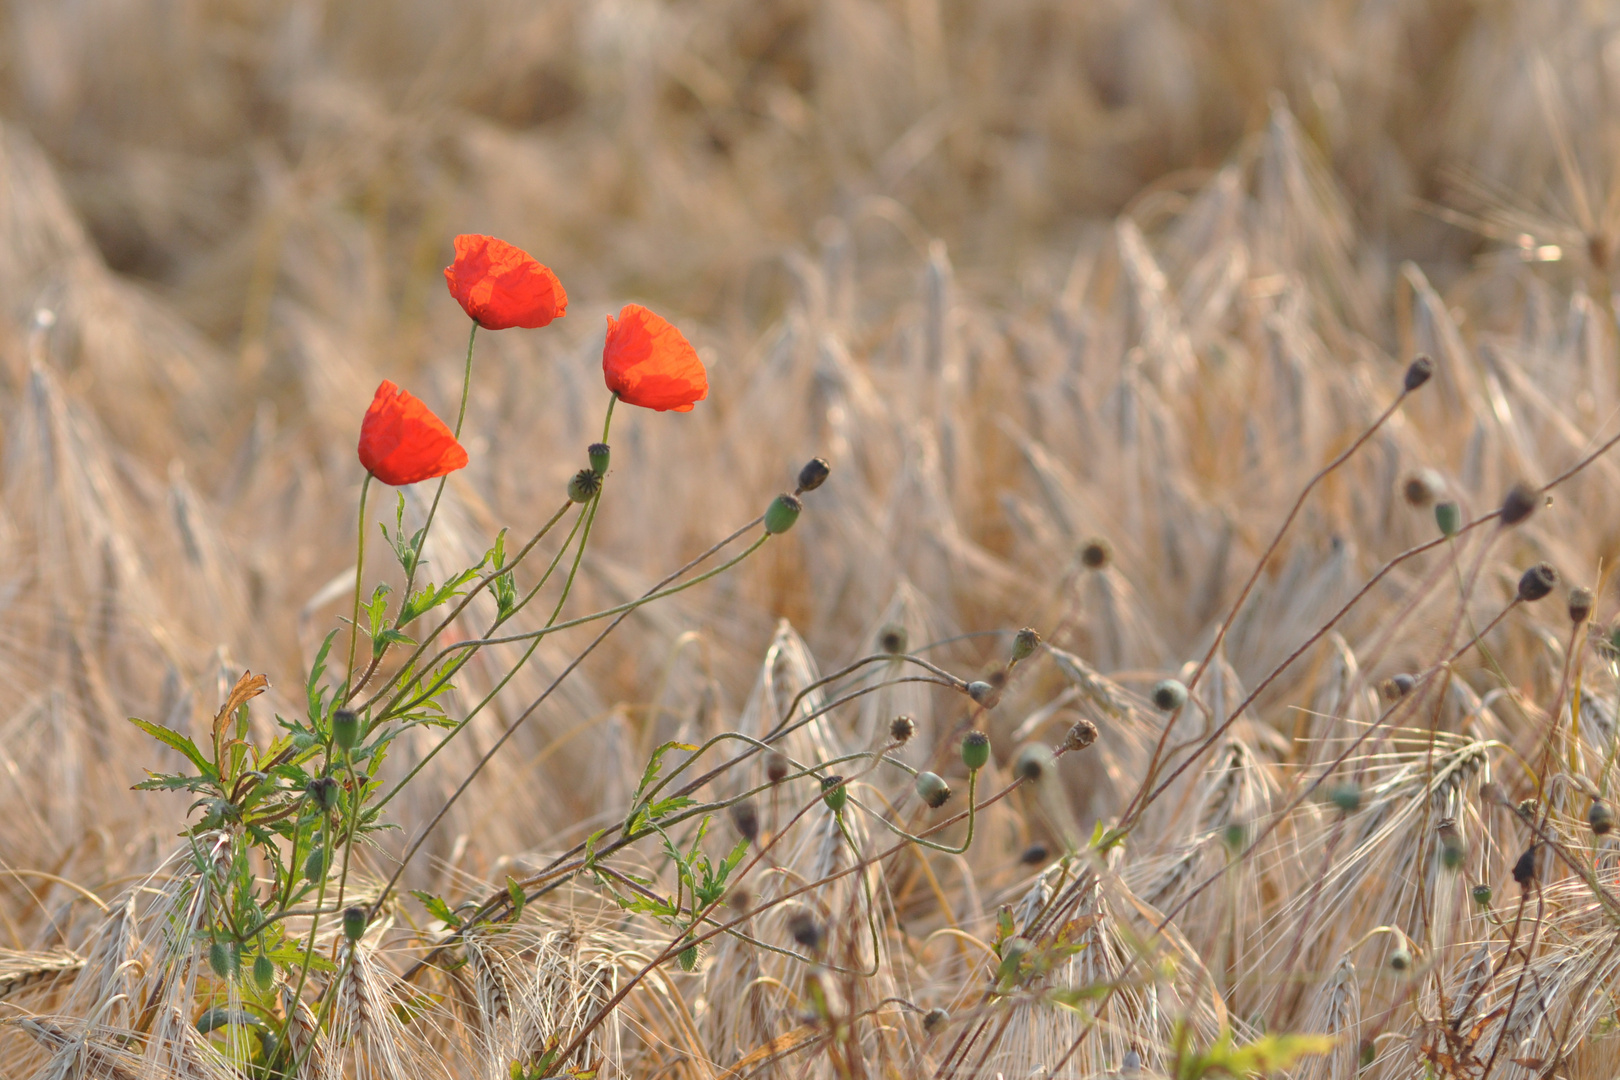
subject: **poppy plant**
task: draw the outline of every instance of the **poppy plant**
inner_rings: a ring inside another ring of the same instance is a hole
[[[622,309],[617,320],[608,316],[608,330],[603,355],[604,378],[609,389],[629,404],[662,411],[690,412],[696,402],[707,397],[708,387],[705,369],[694,349],[675,326],[641,305],[629,304]]]
[[[445,475],[468,465],[468,455],[445,424],[422,401],[389,380],[383,380],[362,421],[358,452],[360,463],[376,478],[392,486],[401,486]]]
[[[443,271],[451,294],[480,327],[491,330],[519,327],[532,329],[543,327],[566,314],[567,296],[556,274],[524,251],[498,238],[474,234],[455,236],[455,261]]]

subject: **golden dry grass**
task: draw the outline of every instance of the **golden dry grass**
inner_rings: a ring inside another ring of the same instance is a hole
[[[1150,807],[1126,845],[1065,879],[1059,906],[1089,944],[1047,977],[1051,986],[1119,985],[1094,1033],[1075,1012],[1030,999],[991,1013],[961,1062],[951,1052],[992,977],[983,955],[999,907],[1043,896],[1027,845],[1083,839],[1127,810],[1164,721],[1144,698],[1159,677],[1191,674],[1300,490],[1392,402],[1411,355],[1429,353],[1437,374],[1307,499],[1195,692],[1217,724],[1393,556],[1436,535],[1432,512],[1402,499],[1405,478],[1433,468],[1470,520],[1494,510],[1513,481],[1545,485],[1616,433],[1620,394],[1612,257],[1620,240],[1620,17],[1595,2],[962,0],[394,0],[7,0],[0,10],[0,990],[4,1075],[217,1075],[228,1068],[196,1033],[189,986],[151,984],[177,897],[185,799],[127,790],[167,758],[125,716],[201,733],[243,667],[271,676],[255,725],[300,711],[304,671],[351,596],[358,417],[383,376],[454,412],[466,322],[439,279],[456,232],[503,235],[558,270],[573,304],[553,328],[481,335],[468,427],[473,465],[448,485],[429,554],[440,568],[472,563],[502,526],[527,536],[555,509],[605,406],[596,364],[605,314],[642,299],[684,326],[710,366],[711,398],[690,415],[616,415],[613,470],[571,611],[621,602],[753,516],[813,453],[835,467],[795,530],[732,574],[633,616],[505,748],[430,837],[409,884],[475,899],[623,815],[649,752],[665,740],[767,730],[798,686],[872,651],[881,626],[904,625],[911,645],[1033,625],[1057,648],[1023,664],[989,717],[997,791],[1020,744],[1093,719],[1098,744],[1062,758],[1062,786],[996,803],[966,857],[909,852],[815,893],[835,953],[877,974],[845,979],[735,938],[718,939],[693,975],[664,964],[593,1038],[624,1075],[1088,1075],[1171,1068],[1175,1032],[1331,1031],[1341,1045],[1290,1074],[1348,1077],[1366,1040],[1379,1078],[1441,1074],[1606,1077],[1615,1052],[1615,849],[1584,826],[1589,798],[1614,783],[1613,661],[1570,630],[1562,595],[1514,610],[1350,757],[1362,807],[1344,816],[1306,786],[1389,706],[1376,688],[1395,672],[1426,673],[1499,614],[1534,561],[1597,590],[1596,627],[1615,620],[1619,462],[1599,456],[1518,530],[1483,529],[1392,569]],[[571,1030],[670,939],[657,925],[608,913],[587,883],[501,938],[463,945],[469,967],[438,985],[432,1032],[401,1032],[385,1001],[409,963],[410,900],[335,998],[357,1052],[329,1073],[494,1075],[546,1033]],[[399,827],[365,869],[377,877],[495,738],[590,638],[554,638],[390,810]],[[872,746],[896,712],[917,717],[912,761],[949,761],[971,712],[962,696],[904,684],[845,707],[800,734],[792,756],[809,762]],[[1570,865],[1552,860],[1522,905],[1509,871],[1533,834],[1484,782],[1517,801],[1541,794]],[[968,680],[1003,665],[1010,636],[960,639],[925,654]],[[843,850],[826,824],[806,824],[779,872],[820,876]],[[843,1042],[800,1020],[810,976],[826,981],[831,1016],[867,1015]],[[494,684],[510,657],[491,650],[457,690],[462,709]],[[1449,816],[1467,837],[1462,871],[1439,865],[1435,825]],[[1445,1034],[1461,1000],[1480,1026],[1474,1066]],[[791,945],[786,906],[749,926],[758,941]],[[1230,826],[1273,830],[1241,861],[1221,843]],[[872,957],[861,881],[875,892],[884,948]],[[910,786],[874,774],[860,799],[903,798]],[[942,1035],[889,997],[954,1014]],[[437,737],[402,737],[394,764],[419,759]],[[1114,551],[1101,570],[1077,557],[1092,536]],[[625,864],[670,881],[652,847]],[[1183,899],[1167,938],[1139,943]],[[1403,934],[1415,963],[1387,967]],[[1162,966],[1128,973],[1142,947]],[[1171,741],[1206,730],[1190,713]]]

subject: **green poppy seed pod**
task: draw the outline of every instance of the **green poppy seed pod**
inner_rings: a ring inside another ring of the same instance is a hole
[[[733,804],[730,808],[730,814],[733,824],[740,836],[752,843],[757,837],[759,829],[759,819],[756,806],[751,799],[745,799]]]
[[[351,942],[357,941],[364,935],[368,922],[366,909],[359,906],[352,906],[345,909],[342,915],[342,926],[345,937]]]
[[[831,775],[821,779],[822,796],[826,805],[836,814],[841,813],[846,806],[848,795],[844,777],[840,775]]]
[[[830,474],[830,465],[824,458],[816,457],[807,462],[801,469],[798,475],[796,494],[814,490],[822,486]]]
[[[1471,894],[1472,898],[1476,904],[1483,908],[1489,908],[1493,894],[1492,888],[1487,884],[1478,884],[1472,887]]]
[[[999,692],[995,686],[989,682],[981,680],[976,680],[967,684],[966,690],[974,702],[986,708],[993,708],[999,699]]]
[[[1091,570],[1101,570],[1107,567],[1111,561],[1113,554],[1111,546],[1104,538],[1094,538],[1085,542],[1080,549],[1080,559],[1083,566]]]
[[[879,647],[885,654],[894,655],[904,654],[907,650],[908,642],[908,634],[904,627],[897,624],[887,624],[879,634],[878,643]]]
[[[890,736],[892,741],[898,744],[905,744],[914,736],[916,728],[913,718],[908,715],[901,715],[892,719],[890,727]]]
[[[1421,354],[1412,360],[1406,371],[1403,382],[1405,392],[1410,393],[1420,388],[1432,377],[1434,369],[1434,362],[1429,356]]]
[[[1055,757],[1051,749],[1043,743],[1031,743],[1021,750],[1014,763],[1014,773],[1018,778],[1036,784],[1051,775],[1055,766]]]
[[[1594,800],[1591,805],[1587,816],[1589,825],[1594,835],[1603,836],[1611,832],[1614,825],[1614,815],[1611,809],[1602,801]]]
[[[1172,712],[1185,706],[1188,696],[1187,688],[1177,679],[1164,679],[1155,684],[1151,693],[1151,699],[1155,707],[1165,712]]]
[[[952,790],[945,780],[933,772],[923,772],[918,774],[915,784],[917,794],[924,803],[932,809],[939,809],[951,798]]]
[[[327,869],[326,854],[323,848],[316,847],[309,853],[304,863],[303,872],[306,880],[318,882],[324,875]]]
[[[1413,958],[1409,950],[1403,945],[1399,945],[1391,953],[1388,960],[1390,968],[1397,972],[1406,972],[1411,966]]]
[[[1454,500],[1442,500],[1434,504],[1434,510],[1437,526],[1444,536],[1452,537],[1457,535],[1461,527],[1461,514],[1460,505]]]
[[[1041,637],[1039,633],[1031,628],[1026,627],[1019,630],[1014,639],[1011,657],[1012,661],[1016,663],[1026,659],[1034,653],[1041,643]]]
[[[1248,842],[1248,828],[1244,823],[1236,822],[1227,825],[1223,832],[1223,841],[1227,848],[1234,853],[1241,852]]]
[[[696,971],[698,957],[698,949],[696,945],[691,945],[681,951],[678,955],[677,960],[682,971],[689,973]]]
[[[601,485],[601,475],[588,467],[575,473],[567,485],[567,496],[574,503],[583,504],[588,502],[599,492]]]
[[[1519,483],[1512,486],[1506,494],[1500,508],[1500,522],[1503,527],[1510,527],[1518,525],[1530,517],[1536,510],[1539,499],[1538,493],[1526,484]]]
[[[968,770],[976,771],[984,767],[989,760],[990,742],[988,735],[981,731],[970,731],[963,737],[960,750],[963,763]]]
[[[1512,872],[1515,882],[1524,889],[1528,889],[1537,876],[1536,859],[1536,846],[1533,842],[1515,862]]]
[[[1096,725],[1088,719],[1082,717],[1072,725],[1066,735],[1061,748],[1066,752],[1074,752],[1082,750],[1093,744],[1099,735]]]
[[[1358,1049],[1358,1058],[1359,1068],[1364,1069],[1371,1066],[1377,1058],[1377,1043],[1370,1038],[1361,1040]]]
[[[945,1009],[936,1007],[929,1010],[924,1014],[922,1024],[925,1034],[934,1035],[948,1025],[950,1018],[949,1014]]]
[[[772,784],[780,783],[789,773],[789,761],[784,755],[777,751],[773,750],[767,752],[765,756],[765,770],[768,781]]]
[[[802,502],[795,495],[783,494],[776,497],[767,509],[764,518],[764,525],[767,533],[774,535],[784,533],[794,526],[802,509]]]
[[[1467,847],[1453,818],[1445,818],[1438,824],[1437,831],[1440,839],[1442,864],[1447,870],[1455,871],[1461,868],[1466,857]]]
[[[1354,813],[1360,808],[1362,800],[1362,793],[1360,787],[1352,783],[1344,783],[1334,786],[1329,794],[1330,801],[1342,812],[1346,814]]]
[[[1578,627],[1586,622],[1590,617],[1595,600],[1593,591],[1585,587],[1577,587],[1571,588],[1567,600],[1567,611],[1572,624]]]
[[[600,478],[604,476],[609,467],[611,458],[611,450],[608,444],[598,442],[590,445],[587,450],[591,470]]]
[[[225,942],[216,940],[209,946],[209,963],[216,976],[222,979],[228,979],[233,976],[234,970],[231,962],[232,958],[231,952]]]
[[[1517,595],[1520,600],[1529,603],[1536,602],[1550,594],[1558,581],[1557,571],[1549,563],[1541,562],[1527,569],[1518,582]]]
[[[268,956],[261,954],[254,959],[252,971],[254,982],[261,992],[267,992],[273,985],[275,974],[275,966]]]
[[[355,711],[347,709],[339,709],[332,715],[332,733],[334,746],[347,752],[358,742],[360,734],[360,719]]]
[[[338,803],[339,784],[333,777],[321,777],[311,781],[306,788],[306,792],[314,803],[323,810],[328,811],[335,809]]]

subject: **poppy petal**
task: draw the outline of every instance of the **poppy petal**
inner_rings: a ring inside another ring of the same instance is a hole
[[[472,319],[485,329],[495,330],[513,327],[539,328],[566,314],[567,296],[556,274],[524,251],[498,238],[466,233],[455,238],[456,259],[444,272],[449,291]]]
[[[362,422],[358,450],[359,462],[373,475],[386,484],[400,486],[442,476],[468,464],[468,455],[447,426],[422,401],[387,379],[380,384]]]
[[[610,316],[603,356],[604,377],[608,388],[629,404],[662,411],[690,412],[696,402],[706,399],[708,388],[705,368],[687,339],[669,322],[640,304],[625,305],[617,320]]]

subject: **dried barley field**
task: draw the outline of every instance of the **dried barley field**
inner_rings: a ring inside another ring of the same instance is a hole
[[[1620,851],[1613,828],[1620,716],[1620,451],[1620,10],[1586,0],[2,0],[0,50],[0,1077],[117,1080],[997,1077],[1608,1078],[1620,1052]],[[557,272],[572,302],[552,326],[476,332],[440,282],[459,233],[501,236]],[[597,380],[607,317],[640,302],[678,324],[707,369],[708,397],[684,414],[618,405]],[[387,378],[456,426],[467,467],[395,492],[353,456],[374,386]]]

